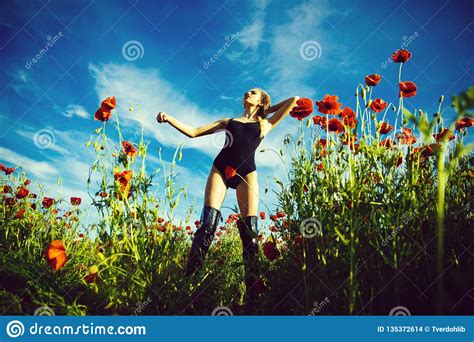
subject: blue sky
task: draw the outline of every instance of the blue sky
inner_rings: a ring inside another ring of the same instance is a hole
[[[146,140],[151,142],[148,153],[151,167],[159,167],[157,150],[161,146],[163,159],[169,164],[178,143],[184,143],[183,159],[178,166],[181,176],[178,185],[187,185],[189,198],[181,201],[175,215],[182,218],[195,197],[197,210],[191,222],[198,217],[202,206],[205,183],[213,160],[222,146],[225,138],[223,133],[191,140],[167,125],[158,125],[154,119],[160,109],[195,127],[226,117],[238,117],[242,114],[241,96],[247,89],[258,86],[268,91],[274,103],[296,95],[319,100],[327,93],[339,95],[343,104],[354,107],[354,89],[366,74],[379,73],[383,77],[374,94],[388,101],[397,101],[397,65],[388,62],[391,53],[405,44],[414,57],[404,66],[402,79],[414,81],[418,86],[418,96],[405,100],[408,109],[423,108],[431,114],[436,111],[439,96],[443,94],[448,99],[473,84],[472,56],[474,2],[470,1],[282,1],[161,1],[154,3],[143,1],[21,1],[3,1],[0,5],[0,119],[2,130],[0,137],[0,162],[9,165],[21,164],[31,178],[46,186],[50,193],[58,192],[57,179],[62,176],[62,195],[81,195],[87,209],[86,181],[87,171],[95,155],[83,145],[100,125],[92,116],[103,98],[115,95],[125,139],[136,140],[140,124],[144,125]],[[277,202],[272,190],[276,188],[272,177],[286,179],[286,171],[273,152],[256,153],[261,201],[260,210],[275,209]],[[289,117],[263,140],[261,148],[281,149],[283,135],[297,132],[297,121]],[[316,42],[317,58],[302,58],[301,46],[308,42]],[[234,191],[229,189],[223,206],[234,208],[237,204]],[[35,134],[54,141],[46,148],[35,140]],[[128,112],[130,106],[139,107],[140,111]],[[39,54],[49,42],[48,52]],[[232,212],[224,207],[224,217]]]

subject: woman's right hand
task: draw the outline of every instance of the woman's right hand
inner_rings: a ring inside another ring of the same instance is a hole
[[[163,111],[159,112],[156,118],[157,122],[160,123],[164,123],[168,122],[168,120],[169,116],[164,112]]]

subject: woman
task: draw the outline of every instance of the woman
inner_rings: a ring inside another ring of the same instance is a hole
[[[206,255],[220,220],[222,220],[220,209],[229,187],[235,189],[240,212],[239,219],[237,223],[243,246],[243,258],[245,266],[246,304],[253,302],[257,296],[254,288],[258,277],[258,245],[257,241],[258,233],[257,219],[258,205],[258,188],[257,175],[254,157],[255,151],[264,137],[281,122],[296,104],[298,96],[293,97],[270,107],[270,96],[260,88],[253,88],[245,93],[243,99],[244,113],[238,118],[226,118],[218,120],[213,123],[196,128],[191,127],[164,112],[159,112],[156,119],[160,123],[168,123],[188,137],[193,138],[210,134],[225,129],[226,133],[226,141],[223,148],[215,159],[207,180],[204,199],[204,205],[200,220],[201,224],[194,237],[187,265],[186,275],[191,276],[202,267]],[[275,112],[275,114],[267,119],[267,114]]]

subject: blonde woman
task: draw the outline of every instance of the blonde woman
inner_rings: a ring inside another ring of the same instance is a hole
[[[194,138],[210,134],[225,129],[226,133],[226,140],[224,146],[214,161],[208,177],[205,190],[204,203],[200,219],[201,224],[194,237],[186,269],[186,275],[191,276],[202,267],[205,258],[219,222],[222,218],[220,209],[229,187],[236,190],[236,196],[240,212],[239,219],[237,223],[243,246],[243,258],[245,266],[246,304],[253,303],[258,295],[255,290],[255,285],[260,273],[258,269],[258,245],[257,241],[258,233],[257,217],[258,207],[258,187],[256,167],[254,157],[255,151],[265,136],[280,123],[296,104],[298,96],[292,97],[273,106],[269,95],[260,88],[253,88],[246,92],[243,97],[244,113],[238,118],[224,118],[207,125],[196,128],[191,127],[164,112],[159,112],[156,119],[160,123],[168,123],[190,138]],[[276,113],[270,117],[266,118],[269,113]]]

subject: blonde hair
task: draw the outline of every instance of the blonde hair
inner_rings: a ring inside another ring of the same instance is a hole
[[[261,103],[257,111],[257,116],[260,126],[260,133],[261,131],[260,137],[263,137],[264,129],[265,131],[266,127],[264,124],[264,120],[267,116],[269,112],[269,110],[271,106],[271,98],[269,94],[262,89],[260,88],[253,88],[259,90],[261,93]]]

